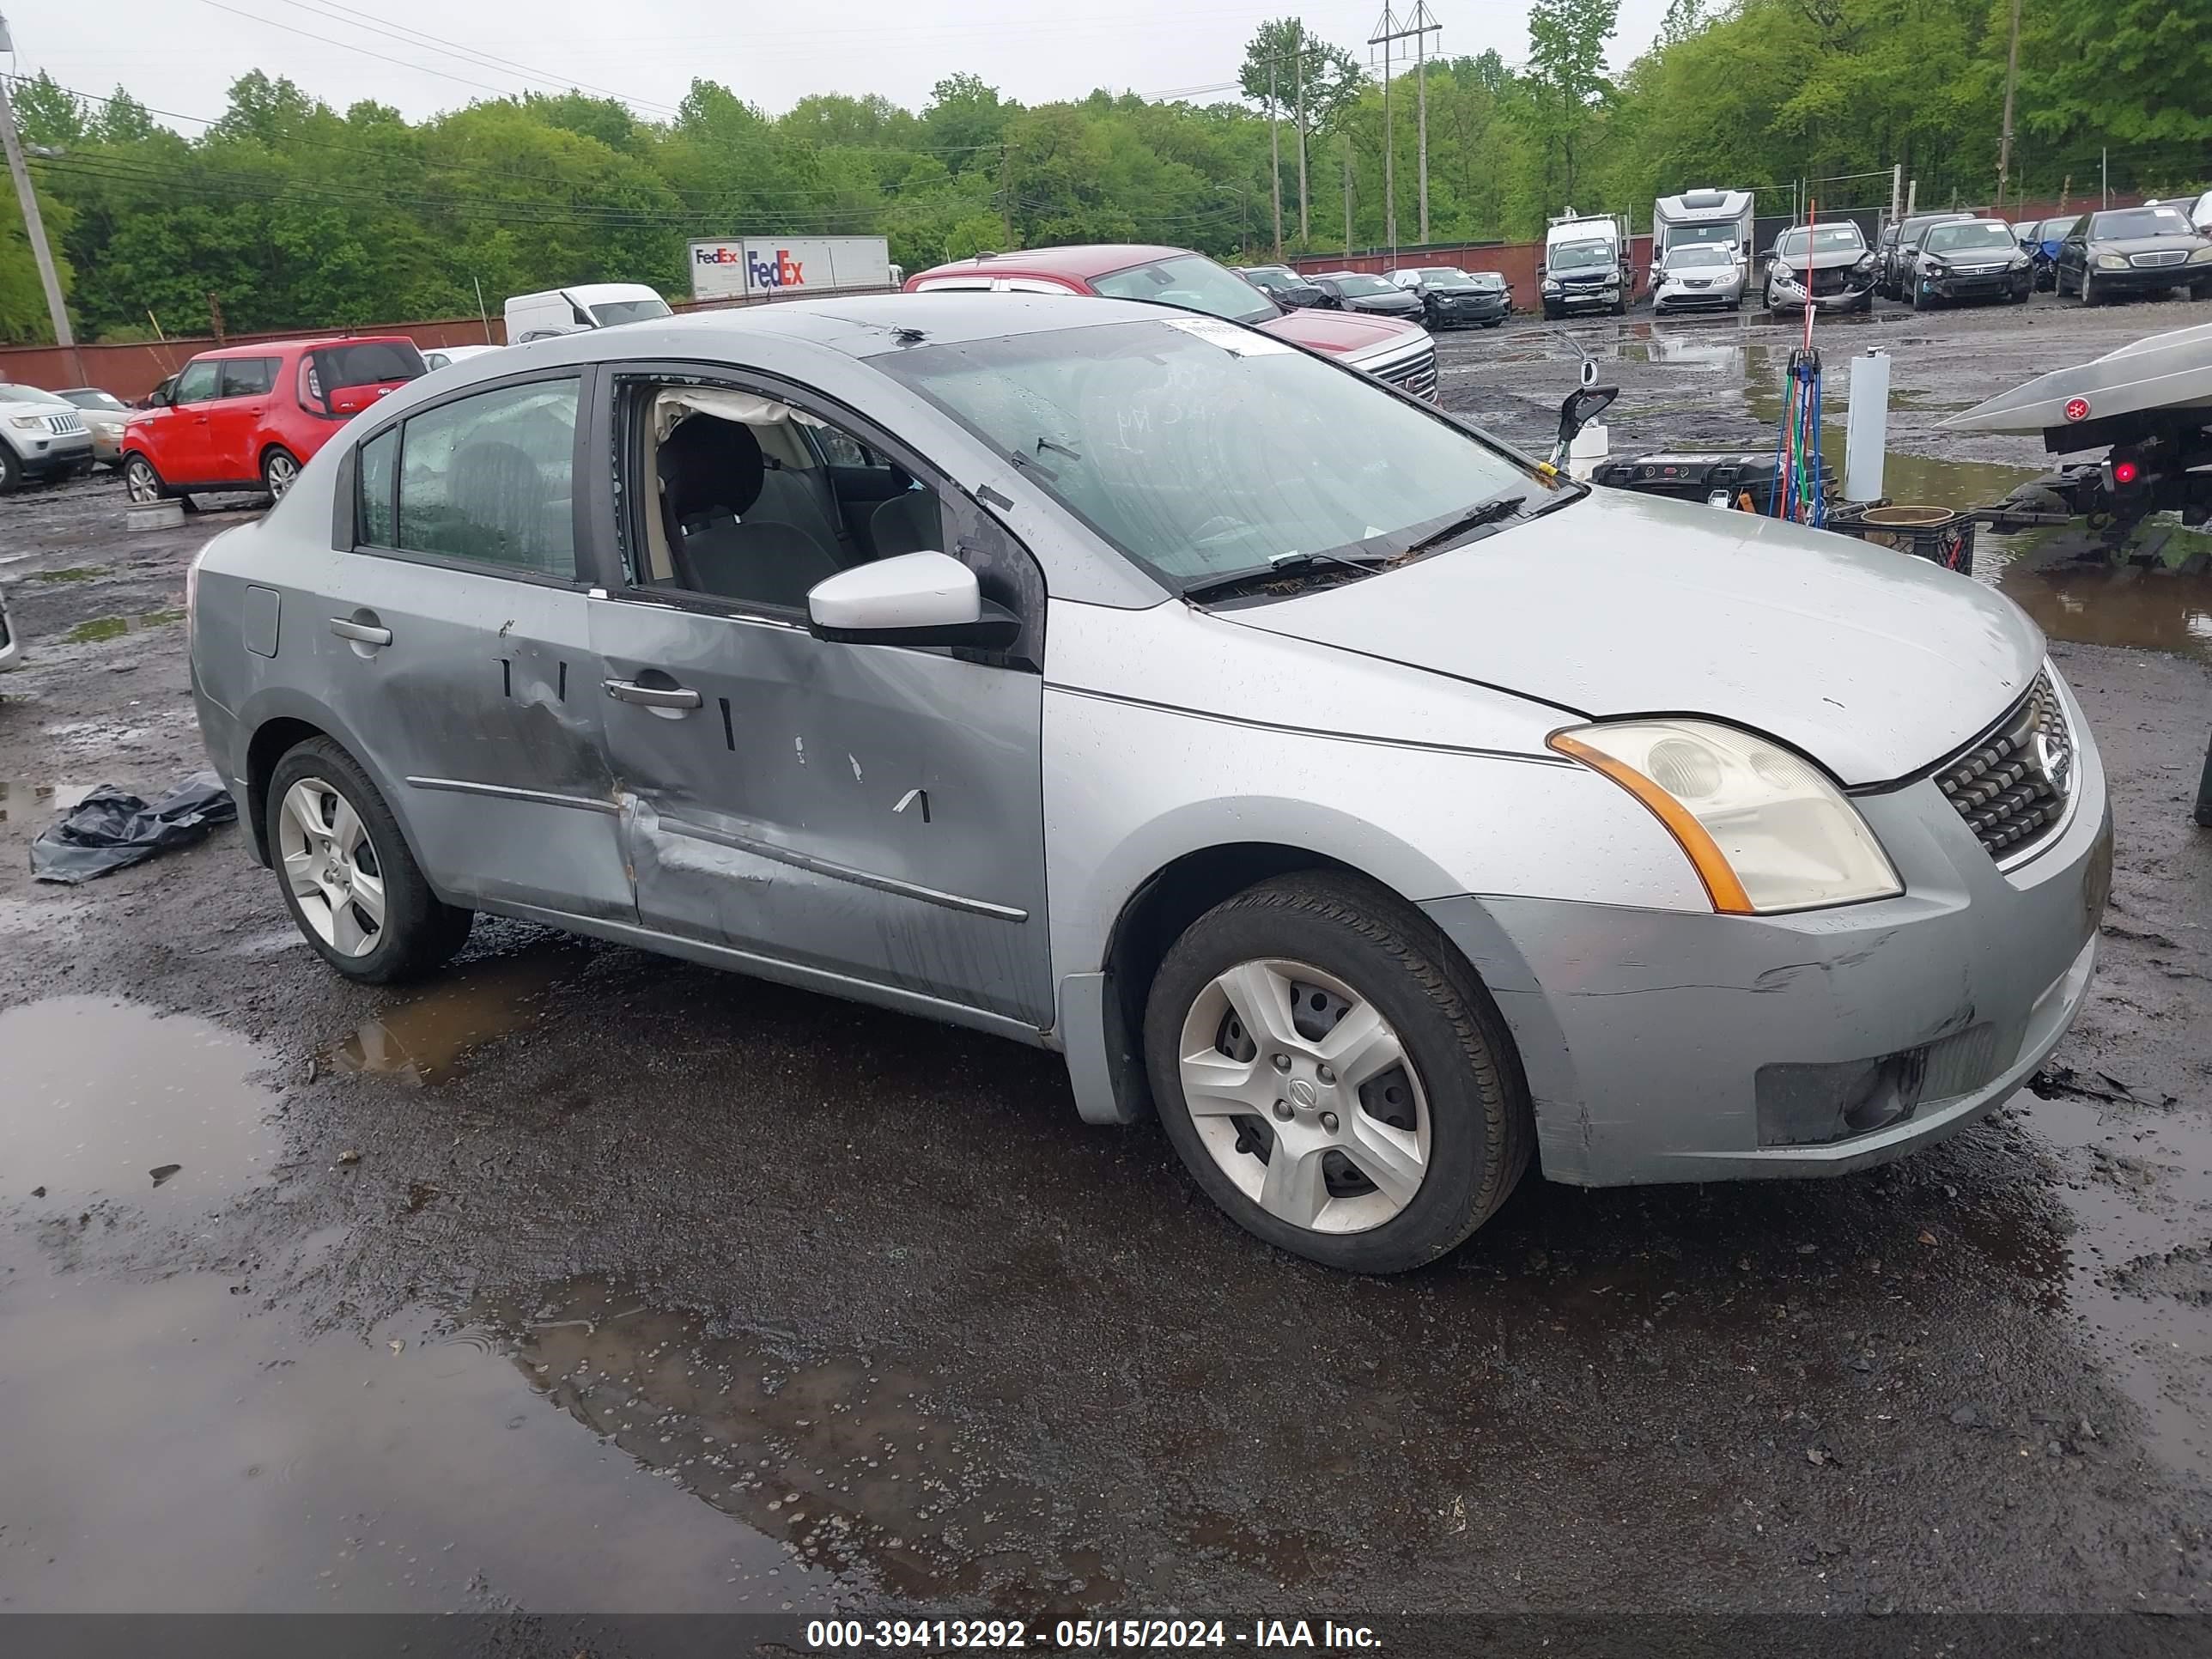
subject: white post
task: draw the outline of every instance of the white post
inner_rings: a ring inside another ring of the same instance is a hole
[[[1864,354],[1851,360],[1847,394],[1846,472],[1844,494],[1847,500],[1856,502],[1873,502],[1883,500],[1887,429],[1891,362],[1887,352],[1871,348]]]

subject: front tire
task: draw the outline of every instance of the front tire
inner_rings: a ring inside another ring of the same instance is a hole
[[[20,462],[11,449],[3,442],[0,442],[0,495],[12,495],[20,488],[23,478],[22,468]]]
[[[270,449],[262,459],[261,474],[264,486],[271,497],[272,502],[281,501],[298,478],[301,463],[289,451],[279,446]]]
[[[2094,293],[2093,274],[2085,268],[2080,277],[2077,295],[2079,304],[2086,307],[2100,303]]]
[[[422,975],[444,964],[465,943],[473,921],[472,912],[445,904],[434,896],[416,865],[385,800],[352,757],[336,742],[319,737],[298,744],[277,763],[264,793],[266,840],[288,909],[307,942],[338,972],[360,982],[386,983]]]
[[[1270,1244],[1335,1268],[1364,1273],[1402,1272],[1435,1260],[1464,1240],[1500,1206],[1527,1167],[1534,1139],[1533,1115],[1517,1059],[1496,1008],[1477,979],[1422,915],[1369,881],[1332,872],[1306,872],[1265,881],[1218,905],[1190,927],[1169,952],[1151,988],[1144,1030],[1148,1073],[1166,1131],[1189,1173],[1233,1220]]]
[[[142,455],[131,454],[125,459],[122,470],[127,497],[133,504],[148,505],[168,498],[169,493],[150,461]]]

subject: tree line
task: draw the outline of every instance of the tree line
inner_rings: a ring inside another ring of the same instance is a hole
[[[878,97],[820,94],[772,116],[713,82],[697,81],[665,122],[582,92],[486,100],[415,123],[371,100],[337,110],[287,80],[251,71],[233,84],[222,115],[187,137],[122,89],[93,96],[37,76],[14,82],[18,119],[82,337],[121,339],[206,331],[212,307],[237,331],[468,314],[512,293],[576,281],[642,280],[681,297],[686,241],[708,236],[881,233],[907,270],[988,249],[1079,240],[1158,240],[1231,257],[1273,253],[1278,201],[1287,252],[1382,245],[1386,149],[1401,246],[1418,240],[1418,107],[1426,102],[1430,240],[1528,240],[1565,204],[1648,217],[1653,196],[1702,185],[1759,188],[1778,211],[1807,192],[1840,208],[1887,200],[1887,168],[1902,163],[1925,202],[1993,204],[2013,4],[1999,0],[1674,0],[1660,37],[1617,75],[1607,70],[1619,0],[1534,0],[1522,62],[1491,53],[1393,61],[1389,112],[1373,66],[1290,17],[1262,24],[1248,46],[1231,98],[1164,101],[1100,90],[1080,100],[1024,105],[969,73],[947,74],[918,113]],[[2023,0],[2008,195],[2093,201],[2107,167],[2112,189],[2176,193],[2212,174],[2212,34],[2159,0]],[[0,337],[51,337],[13,196],[0,203]]]

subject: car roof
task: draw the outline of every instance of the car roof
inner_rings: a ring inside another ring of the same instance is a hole
[[[267,357],[292,351],[352,344],[375,343],[415,345],[411,337],[402,334],[323,336],[279,339],[213,349],[193,354],[192,361]]]
[[[979,270],[1018,274],[1025,272],[1087,279],[1162,259],[1188,255],[1194,250],[1163,245],[1128,244],[1089,244],[980,254],[969,259],[949,262],[917,274],[920,277]]]
[[[1988,216],[1961,216],[1956,219],[1944,221],[1929,228],[1946,228],[1952,224],[1987,225],[1997,227],[2010,232],[2014,228],[2005,221]]]

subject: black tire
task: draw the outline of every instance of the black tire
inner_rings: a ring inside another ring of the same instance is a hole
[[[1926,294],[1916,276],[1911,284],[1910,295],[1910,303],[1911,309],[1917,313],[1923,312],[1933,308],[1935,302],[1933,296]]]
[[[264,487],[274,501],[280,500],[296,479],[301,463],[287,449],[280,445],[271,447],[263,456],[260,471]],[[289,477],[284,475],[284,468],[289,468]]]
[[[177,495],[163,481],[149,458],[134,453],[125,456],[119,470],[129,493],[136,484],[140,488],[151,490],[150,495],[132,495],[131,500],[141,504],[175,498]]]
[[[21,487],[23,477],[21,465],[13,452],[4,442],[0,442],[0,495],[11,495]]]
[[[2077,302],[2083,307],[2090,307],[2100,303],[2094,292],[2094,279],[2091,272],[2086,267],[2080,276],[2076,292]]]
[[[1194,1180],[1234,1221],[1270,1244],[1334,1268],[1369,1274],[1407,1271],[1437,1259],[1465,1240],[1503,1204],[1528,1166],[1534,1139],[1533,1113],[1516,1052],[1490,994],[1432,925],[1388,890],[1358,876],[1321,871],[1294,873],[1258,884],[1218,905],[1189,927],[1168,953],[1149,991],[1144,1045],[1153,1092],[1167,1134]],[[1396,1030],[1427,1096],[1431,1135],[1429,1164],[1418,1191],[1395,1215],[1365,1231],[1324,1234],[1273,1217],[1231,1181],[1199,1137],[1182,1094],[1178,1053],[1183,1023],[1196,998],[1231,966],[1264,958],[1289,958],[1332,975],[1370,1001]]]
[[[2188,289],[2189,297],[2193,301],[2203,301],[2212,298],[2212,281],[2191,284]]]
[[[422,976],[443,965],[462,947],[474,922],[473,912],[440,902],[424,878],[387,805],[360,767],[340,744],[319,736],[295,745],[279,760],[268,781],[264,798],[264,830],[284,905],[307,942],[339,973],[360,982],[385,984]],[[385,889],[386,915],[375,944],[364,955],[346,955],[325,941],[309,921],[283,872],[279,827],[286,795],[295,782],[319,778],[361,817]]]

